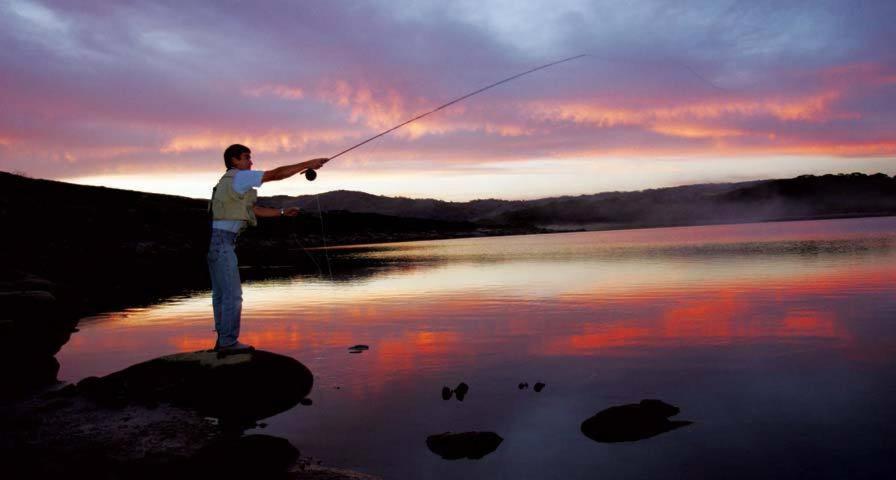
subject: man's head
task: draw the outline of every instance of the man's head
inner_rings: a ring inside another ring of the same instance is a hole
[[[250,170],[252,165],[251,156],[251,150],[246,146],[239,144],[233,144],[226,149],[223,155],[225,165],[227,169],[234,168],[241,170]]]

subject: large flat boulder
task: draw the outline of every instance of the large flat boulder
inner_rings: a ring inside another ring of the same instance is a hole
[[[247,424],[292,408],[310,393],[313,385],[313,375],[307,367],[293,358],[259,350],[226,355],[210,351],[202,351],[175,354],[140,363],[103,377],[88,377],[77,384],[78,391],[100,403],[110,406],[133,404],[149,405],[167,403],[196,411],[205,416],[216,417],[227,423]]]

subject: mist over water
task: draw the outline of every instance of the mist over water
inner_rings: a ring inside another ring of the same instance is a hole
[[[244,283],[243,341],[301,360],[315,373],[314,406],[295,408],[270,419],[264,432],[287,438],[303,452],[332,465],[353,468],[388,478],[640,478],[686,477],[735,478],[809,476],[813,478],[880,477],[896,465],[896,413],[891,406],[896,390],[896,217],[673,228],[451,240],[339,248],[329,253],[339,276],[306,272],[293,277]],[[82,320],[79,331],[57,356],[61,364],[60,379],[71,381],[112,372],[137,362],[177,351],[210,348],[213,344],[210,292],[205,291],[145,308],[114,312]],[[640,441],[615,444],[598,443],[580,433],[580,422],[609,406],[655,397],[682,408],[678,418],[695,424]],[[426,437],[443,431],[495,431],[505,441],[482,460],[445,460],[427,450]],[[464,381],[471,387],[463,402],[441,400],[440,389]],[[547,384],[541,393],[516,388],[519,382]],[[348,346],[369,344],[369,351],[349,355]]]

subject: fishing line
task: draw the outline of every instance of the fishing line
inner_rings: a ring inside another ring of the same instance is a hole
[[[478,94],[526,75],[560,64],[585,57],[589,57],[610,62],[625,62],[617,59],[609,59],[589,54],[580,54],[536,67],[498,81],[459,97],[381,132],[333,155],[322,163],[326,163],[402,127]],[[321,227],[321,236],[327,267],[331,282],[333,282],[333,274],[328,252],[325,232],[324,217],[318,193],[314,195],[318,209],[319,219]],[[726,91],[700,74],[688,65],[678,64],[679,67],[683,68],[699,80],[717,90]],[[313,169],[307,169],[303,173],[308,181],[314,181],[318,173]],[[313,257],[309,255],[322,276],[320,267]],[[308,254],[307,250],[299,243],[300,247]],[[627,62],[644,64],[650,62]]]
[[[582,54],[556,61],[536,67],[498,81],[452,100],[431,110],[427,111],[371,137],[340,152],[327,158],[324,162],[325,163],[351,151],[402,127],[411,123],[466,99],[480,93],[528,74],[556,65],[588,56],[587,54]],[[315,194],[318,207],[322,233],[322,239],[327,266],[332,280],[332,273],[325,236],[323,215],[319,199],[319,194]],[[307,180],[312,181],[318,176],[314,169],[308,169],[303,172]]]
[[[353,150],[369,142],[387,134],[401,127],[441,110],[472,96],[502,84],[531,73],[559,64],[588,56],[587,54],[582,54],[539,66],[496,82],[460,97],[426,112],[416,116],[404,122],[386,130],[357,144],[342,151],[328,158],[327,162]]]
[[[734,90],[728,88],[722,87],[713,82],[702,75],[695,69],[684,63],[675,63],[671,65],[659,61],[639,60],[629,60],[617,58],[605,57],[600,55],[590,54],[585,54],[585,56],[610,63],[624,63],[632,65],[652,65],[665,68],[679,68],[687,71],[693,76],[709,86],[719,91],[730,92]]]
[[[589,57],[604,61],[635,64],[647,64],[651,63],[662,65],[657,62],[629,61],[618,59],[613,59],[591,54],[580,54],[536,67],[503,79],[452,100],[433,109],[418,115],[362,141],[327,158],[324,163],[328,162],[404,126],[485,91],[521,77],[556,65],[585,57]],[[332,273],[325,236],[323,215],[318,193],[314,195],[317,203],[322,232],[322,239],[327,266],[332,280]],[[728,89],[720,87],[703,76],[688,65],[680,64],[676,66],[686,70],[704,83],[718,90],[725,91]],[[307,180],[312,181],[318,176],[314,169],[308,169],[303,172]]]
[[[637,64],[647,64],[664,65],[658,62],[630,61],[605,57],[592,54],[580,54],[536,67],[496,82],[450,101],[431,110],[418,115],[408,120],[375,135],[338,153],[327,158],[324,162],[325,163],[351,151],[389,133],[415,121],[448,107],[461,101],[480,93],[528,74],[560,64],[581,58],[588,57],[610,62]],[[703,82],[716,89],[724,91],[729,90],[717,85],[700,74],[689,65],[681,64],[677,66],[686,70]],[[315,169],[308,169],[303,173],[309,181],[313,181],[317,175]]]
[[[298,239],[298,237],[294,231],[290,235],[290,239],[295,243],[299,245],[299,246],[312,262],[316,268],[318,272],[318,277],[323,277],[322,269],[321,269],[319,264],[314,258],[302,244]]]
[[[319,216],[321,228],[322,236],[322,240],[326,262],[330,277],[331,282],[333,281],[333,277],[332,270],[330,262],[328,255],[328,249],[326,241],[325,234],[323,215],[319,199],[319,194],[315,194],[316,199],[319,212]]]

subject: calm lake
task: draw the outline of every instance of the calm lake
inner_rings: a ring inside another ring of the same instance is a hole
[[[896,459],[896,217],[633,230],[432,241],[345,248],[329,252],[331,267],[341,273],[331,279],[323,252],[313,252],[322,269],[281,279],[245,282],[242,341],[301,360],[316,374],[311,406],[300,406],[271,418],[260,432],[287,438],[305,454],[329,464],[395,479],[502,478],[890,478]],[[164,354],[209,348],[214,344],[209,290],[144,308],[124,310],[85,319],[58,355],[61,380],[76,381],[88,375],[103,375]],[[636,442],[598,443],[580,433],[581,421],[610,406],[637,402],[644,398],[658,398],[682,409],[676,419],[694,421],[692,425]],[[479,460],[444,460],[428,450],[425,439],[434,433],[492,430],[505,439],[497,450]],[[464,382],[471,387],[464,401],[442,400],[440,388]],[[547,384],[542,392],[517,389],[520,382]],[[347,346],[369,344],[370,351],[350,355]]]

